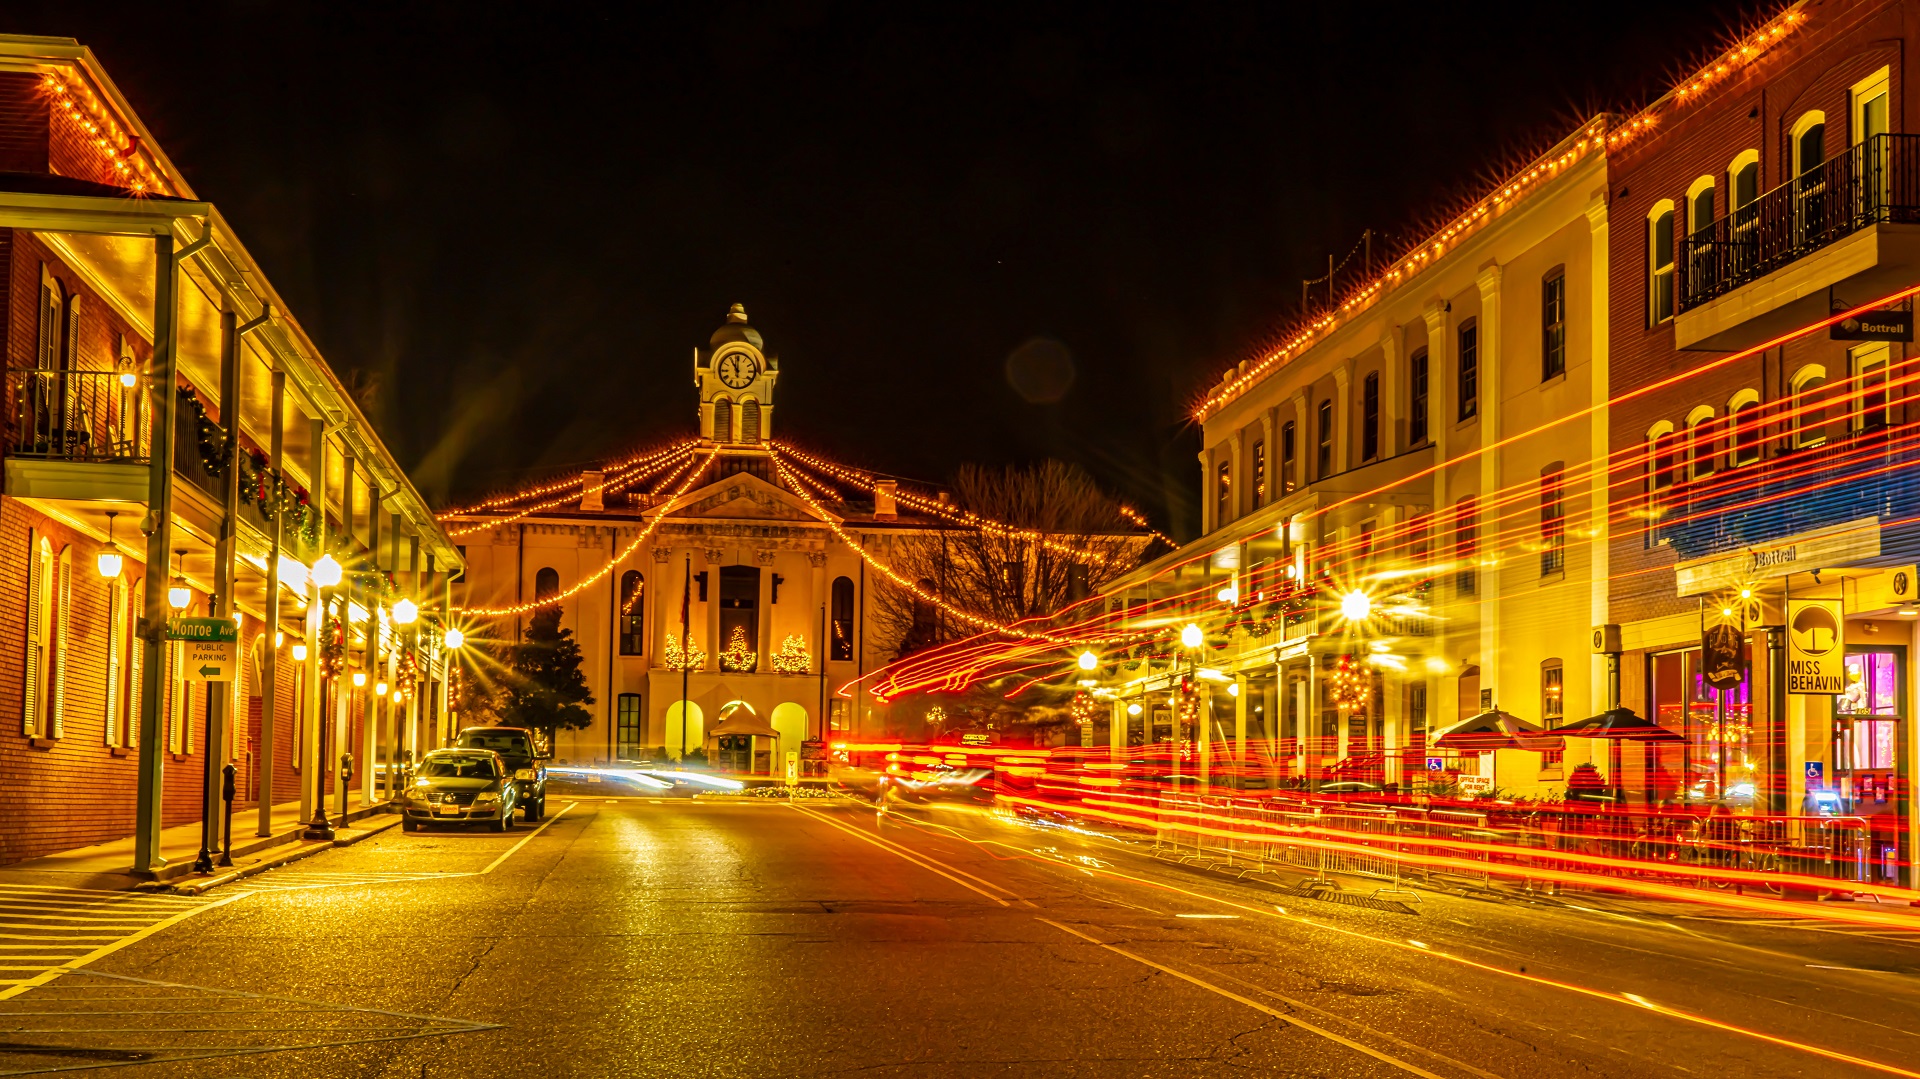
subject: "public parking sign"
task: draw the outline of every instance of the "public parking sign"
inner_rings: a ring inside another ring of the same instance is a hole
[[[167,638],[181,643],[180,672],[187,681],[229,682],[234,680],[238,662],[238,628],[231,620],[215,618],[174,618],[168,622]]]
[[[1440,757],[1427,757],[1425,762],[1427,771],[1432,772],[1440,772],[1445,770],[1445,759]]]

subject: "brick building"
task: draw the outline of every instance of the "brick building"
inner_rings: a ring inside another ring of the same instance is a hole
[[[1758,813],[1828,815],[1865,821],[1875,876],[1903,880],[1914,842],[1909,783],[1914,770],[1912,658],[1919,610],[1907,592],[1919,546],[1910,300],[1905,333],[1877,334],[1854,321],[1781,340],[1807,326],[1909,287],[1920,278],[1920,144],[1904,127],[1916,113],[1910,58],[1920,40],[1920,15],[1911,4],[1864,1],[1796,5],[1760,33],[1782,37],[1762,57],[1715,82],[1668,96],[1660,123],[1610,155],[1613,214],[1614,512],[1642,523],[1615,531],[1611,620],[1622,626],[1624,701],[1685,737],[1684,743],[1622,760],[1623,771],[1650,770],[1649,785],[1681,802],[1729,802]],[[1834,599],[1843,610],[1844,692],[1791,692],[1787,673],[1790,600]],[[1703,627],[1732,626],[1746,650],[1743,678],[1716,690],[1703,675]]]
[[[236,765],[239,805],[299,799],[307,818],[321,783],[356,802],[372,800],[374,767],[359,767],[354,792],[338,783],[340,750],[366,762],[429,745],[439,734],[442,649],[423,621],[404,628],[387,614],[404,597],[430,608],[460,561],[420,497],[220,212],[191,189],[89,51],[67,39],[0,36],[0,258],[7,299],[0,339],[4,359],[4,488],[0,488],[0,774],[0,794],[17,809],[0,822],[0,863],[137,834],[137,868],[154,868],[160,827],[200,819],[204,782],[220,764]],[[230,680],[200,680],[162,629],[171,617],[234,618],[241,632]],[[326,555],[346,567],[343,584],[322,590],[308,570]],[[236,819],[236,833],[269,826],[266,812]]]

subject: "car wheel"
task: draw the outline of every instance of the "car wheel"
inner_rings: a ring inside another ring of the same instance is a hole
[[[490,823],[491,830],[497,833],[502,833],[508,831],[511,826],[511,815],[508,813],[503,813]]]
[[[420,827],[419,823],[409,819],[403,819],[402,824],[403,832],[412,833],[418,831]]]

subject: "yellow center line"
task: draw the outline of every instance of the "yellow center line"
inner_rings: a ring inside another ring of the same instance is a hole
[[[860,839],[913,864],[943,877],[1004,907],[1011,905],[1006,900],[969,882],[929,861],[908,853],[903,849],[888,845],[868,835],[861,830],[849,827],[825,816],[789,803],[788,807],[803,815]]]
[[[1064,924],[1045,918],[1036,917],[1042,922],[1113,953],[1219,995],[1306,1031],[1354,1050],[1424,1079],[1445,1079],[1443,1077],[1339,1034],[1297,1018],[1260,1002],[1205,980],[1099,940]]]

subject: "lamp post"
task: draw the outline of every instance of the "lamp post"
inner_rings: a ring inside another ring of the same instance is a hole
[[[331,840],[336,833],[327,815],[325,784],[329,724],[324,713],[310,717],[319,744],[312,766],[314,790],[313,817],[303,835],[309,840]],[[341,565],[329,554],[323,554],[311,567],[310,580],[318,590],[315,600],[319,613],[319,632],[313,645],[319,648],[324,671],[326,648],[325,635],[331,632],[326,620],[327,601],[326,590],[338,586],[342,578]],[[325,710],[326,694],[323,689],[320,694],[321,712]]]

